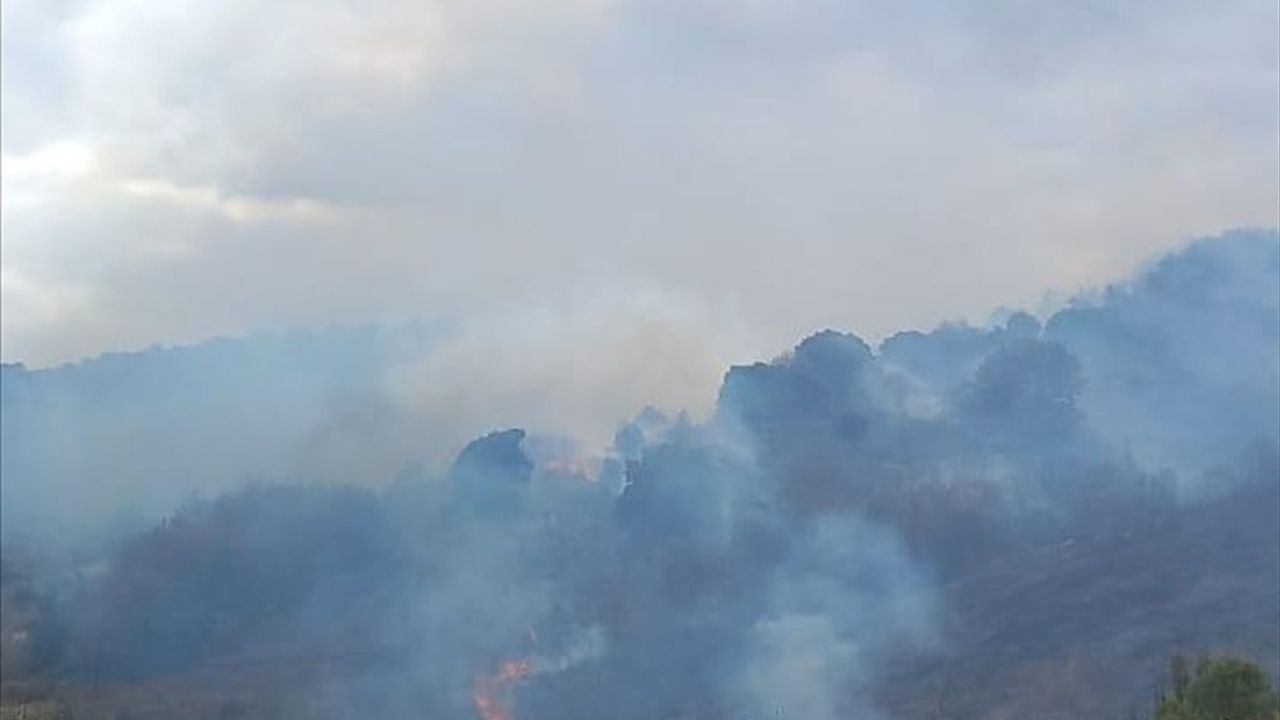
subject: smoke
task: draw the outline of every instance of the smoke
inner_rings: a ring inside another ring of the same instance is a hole
[[[750,717],[798,717],[828,720],[851,716],[866,717],[868,708],[842,708],[842,686],[848,677],[858,675],[858,658],[856,646],[842,640],[827,617],[797,615],[762,622],[755,628],[743,680],[745,706],[741,712]]]
[[[638,302],[620,302],[597,296],[567,307],[531,306],[492,316],[454,331],[435,348],[392,372],[386,381],[386,393],[409,412],[457,434],[451,452],[468,439],[496,426],[515,425],[569,436],[597,452],[609,444],[614,423],[647,404],[707,412],[713,404],[715,382],[727,359],[727,353],[744,342],[727,329],[719,329],[698,308],[671,298],[650,297]]]
[[[874,662],[894,648],[920,651],[936,644],[934,583],[921,572],[918,561],[903,549],[893,531],[846,518],[825,520],[806,532],[793,551],[793,556],[775,571],[766,613],[750,628],[739,674],[728,688],[735,716],[828,719],[852,717],[879,717],[870,699]]]
[[[98,358],[43,370],[4,365],[3,533],[7,537],[30,534],[94,543],[104,534],[141,529],[185,501],[240,487],[249,477],[287,482],[334,482],[384,486],[405,469],[419,464],[439,475],[468,440],[495,427],[517,424],[543,435],[571,438],[576,451],[565,462],[598,463],[617,422],[648,402],[706,413],[714,402],[715,381],[729,348],[742,344],[732,333],[706,333],[709,323],[694,310],[670,299],[652,298],[640,304],[598,305],[589,309],[522,308],[484,317],[468,325],[424,321],[405,325],[297,330]],[[63,501],[70,494],[80,499],[73,509]]]
[[[1280,234],[1241,231],[1194,244],[1125,284],[1080,300],[1045,320],[1015,313],[990,328],[955,326],[892,336],[875,349],[854,335],[824,330],[772,362],[730,368],[704,420],[647,408],[614,431],[603,452],[543,428],[500,430],[467,443],[448,468],[407,444],[373,464],[394,479],[376,491],[316,483],[233,491],[214,501],[189,503],[149,533],[127,535],[99,578],[69,594],[62,660],[48,661],[68,676],[164,676],[220,658],[340,656],[347,671],[318,683],[331,717],[550,718],[608,716],[617,720],[877,717],[882,668],[947,648],[945,583],[1018,550],[1124,528],[1169,509],[1176,492],[1187,500],[1273,480],[1277,448]],[[424,430],[420,413],[375,402],[389,378],[435,377],[451,387],[466,379],[464,355],[514,345],[475,337],[422,364],[441,335],[369,331],[271,338],[105,359],[48,371],[4,368],[5,519],[67,507],[48,493],[107,487],[130,503],[171,475],[196,487],[210,476],[202,458],[262,474],[280,442],[297,454],[343,446],[377,455],[387,446],[364,440],[402,421],[401,437]],[[642,363],[632,357],[586,380],[593,393],[623,383]],[[606,345],[608,358],[638,355],[645,343]],[[526,416],[556,425],[557,409],[530,407]],[[519,376],[518,357],[499,361],[496,376]],[[540,353],[527,377],[547,378],[547,356]],[[525,397],[533,406],[553,401],[546,387]],[[345,481],[377,485],[347,465]],[[418,450],[440,447],[427,428]],[[576,356],[562,361],[573,374],[585,367]]]
[[[1280,287],[1280,253],[1275,232],[1236,231],[1215,242],[1201,242],[1160,260],[1132,283],[1107,289],[1098,303],[1081,302],[1051,317],[1044,336],[1069,348],[1079,358],[1086,381],[1080,400],[1098,434],[1124,444],[1139,460],[1150,465],[1166,464],[1185,470],[1221,461],[1256,443],[1273,443],[1280,434],[1280,415],[1276,411],[1276,398],[1280,391]]]

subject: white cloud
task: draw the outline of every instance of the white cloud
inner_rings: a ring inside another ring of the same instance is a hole
[[[194,211],[207,210],[221,214],[233,221],[244,222],[275,220],[309,223],[321,222],[332,216],[332,210],[321,203],[307,198],[298,198],[272,201],[223,195],[217,188],[210,186],[200,187],[180,186],[161,179],[125,179],[115,186],[128,195],[145,200],[155,200],[181,205]]]
[[[91,149],[83,143],[66,140],[54,144],[42,147],[30,153],[3,157],[4,179],[19,182],[28,178],[70,178],[81,177],[88,174],[92,168],[93,160]]]

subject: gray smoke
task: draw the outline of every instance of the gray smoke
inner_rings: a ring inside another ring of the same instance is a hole
[[[603,707],[614,720],[876,717],[882,667],[947,650],[943,586],[993,557],[1114,530],[1238,488],[1275,485],[1280,399],[1280,234],[1244,230],[1195,244],[1156,263],[1131,282],[1080,299],[1043,321],[1020,312],[989,328],[953,326],[892,336],[875,349],[852,334],[820,331],[774,361],[729,369],[713,412],[703,423],[648,408],[618,428],[604,457],[586,457],[574,440],[510,428],[470,441],[447,469],[401,444],[395,454],[341,467],[344,483],[265,484],[172,508],[178,490],[230,488],[216,474],[277,475],[281,451],[324,458],[384,450],[372,435],[424,433],[422,449],[438,447],[427,429],[375,404],[377,379],[397,362],[395,335],[371,330],[272,337],[102,359],[50,370],[3,369],[5,546],[62,527],[60,513],[89,526],[110,496],[168,518],[145,533],[124,532],[101,577],[65,595],[65,627],[44,665],[71,676],[148,678],[191,669],[218,657],[340,656],[349,671],[320,683],[327,713],[384,717],[599,717]],[[395,476],[378,491],[362,472]],[[70,499],[78,493],[92,506],[78,513]]]

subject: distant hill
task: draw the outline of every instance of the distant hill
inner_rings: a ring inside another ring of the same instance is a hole
[[[892,336],[876,349],[847,332],[819,331],[777,359],[728,369],[713,417],[699,423],[647,409],[622,426],[600,467],[579,463],[519,428],[501,429],[474,440],[440,471],[407,464],[377,469],[381,482],[334,458],[380,455],[377,435],[414,436],[390,411],[363,425],[349,414],[370,400],[395,345],[374,331],[265,338],[113,358],[47,371],[4,368],[4,517],[58,528],[102,516],[105,502],[143,517],[99,547],[64,557],[49,532],[5,535],[2,577],[3,707],[91,718],[239,717],[526,718],[608,717],[612,720],[737,720],[741,718],[1128,718],[1151,711],[1171,655],[1230,652],[1280,673],[1280,234],[1241,231],[1193,244],[1125,282],[1042,320],[1020,312],[989,328],[953,326]],[[313,467],[324,482],[234,479],[265,467]]]

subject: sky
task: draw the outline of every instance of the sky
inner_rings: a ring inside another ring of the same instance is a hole
[[[42,366],[115,351],[301,326],[443,320],[457,328],[456,345],[427,363],[436,376],[467,383],[477,356],[496,358],[490,380],[510,364],[553,355],[579,358],[534,375],[538,384],[590,396],[596,386],[633,382],[632,394],[711,392],[726,363],[771,356],[817,328],[837,327],[872,338],[959,318],[981,323],[1003,305],[1033,307],[1122,276],[1166,250],[1230,227],[1280,225],[1280,7],[1272,0],[1047,3],[1013,0],[891,3],[763,0],[307,0],[172,2],[161,0],[6,0],[3,5],[2,359]]]

